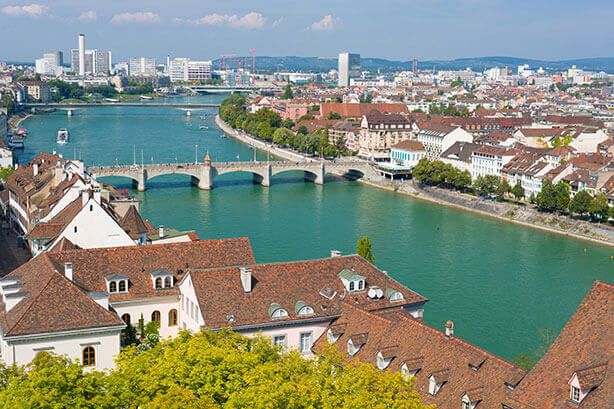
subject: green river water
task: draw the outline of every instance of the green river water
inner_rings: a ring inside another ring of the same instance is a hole
[[[376,264],[404,285],[430,299],[425,308],[424,320],[429,324],[442,329],[446,320],[451,319],[457,324],[455,334],[509,360],[519,352],[532,350],[540,343],[539,328],[552,328],[558,333],[595,280],[614,281],[614,248],[569,238],[410,198],[354,182],[331,179],[323,186],[303,182],[302,174],[289,172],[275,177],[270,188],[252,184],[250,175],[236,173],[216,178],[214,191],[202,191],[190,185],[188,176],[161,176],[148,181],[146,193],[132,192],[142,200],[141,213],[153,223],[184,230],[195,229],[202,239],[244,236],[249,238],[258,263],[328,257],[332,248],[353,254],[358,236],[367,235],[371,238]],[[29,130],[25,150],[16,152],[20,162],[25,163],[42,151],[50,152],[55,148],[67,158],[80,157],[88,164],[132,163],[135,155],[137,162],[194,162],[197,144],[201,161],[206,151],[219,160],[252,160],[253,150],[231,138],[223,138],[214,123],[215,108],[193,111],[190,118],[182,109],[150,107],[97,107],[76,110],[71,118],[63,111],[30,117],[22,125]],[[71,141],[63,147],[55,144],[57,130],[63,127],[70,129]],[[191,102],[220,102],[224,96],[192,97]],[[106,178],[120,188],[132,189],[128,179]],[[257,151],[257,160],[266,160],[266,154]]]

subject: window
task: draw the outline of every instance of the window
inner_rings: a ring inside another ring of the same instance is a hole
[[[95,352],[94,347],[90,346],[88,346],[83,349],[83,366],[89,367],[94,366],[95,366]]]
[[[153,321],[159,323],[161,322],[161,316],[160,312],[156,310],[156,311],[153,312],[151,316],[151,321]]]
[[[365,281],[361,280],[359,281],[358,282],[358,290],[363,290],[364,288],[364,282]]]
[[[155,289],[161,289],[162,287],[162,278],[159,277],[155,279]]]
[[[380,369],[384,369],[387,367],[387,363],[386,361],[381,354],[382,353],[378,353],[377,356],[377,367]]]
[[[571,389],[571,400],[575,401],[576,402],[580,402],[580,389],[574,386],[572,386]]]
[[[311,352],[312,342],[312,333],[310,332],[308,333],[301,333],[300,336],[300,345],[299,352],[305,354],[305,353],[309,353]]]
[[[119,284],[118,286],[119,292],[125,292],[126,290],[126,282],[125,280],[121,280],[120,282],[119,280]]]
[[[463,400],[462,403],[462,409],[472,409],[472,407],[471,403],[465,400]]]
[[[166,276],[164,280],[164,286],[165,288],[169,288],[172,287],[172,283],[171,278],[170,276]]]
[[[308,306],[304,306],[298,311],[298,315],[310,315],[314,314],[314,311],[312,307]]]
[[[90,204],[89,209],[90,212],[94,211],[93,210],[93,206],[94,205]]]
[[[286,346],[286,336],[284,335],[279,335],[274,337],[273,342],[275,346]]]
[[[77,226],[74,226],[74,233],[77,233]]]
[[[437,385],[435,379],[431,376],[429,379],[429,394],[434,395],[437,393]]]
[[[178,313],[176,309],[173,309],[169,311],[169,324],[168,322],[169,327],[172,326],[176,326],[178,321]]]
[[[390,295],[390,302],[397,301],[403,300],[403,296],[402,293],[397,291],[397,292],[392,293],[391,297]]]
[[[117,282],[115,281],[111,281],[109,284],[109,291],[110,293],[114,293],[117,292]]]
[[[127,314],[123,314],[121,318],[122,318],[122,319],[126,324],[130,324],[131,320],[131,319],[130,315],[126,313]]]
[[[349,291],[354,291],[355,285],[354,286],[354,281],[351,281],[349,284]]]

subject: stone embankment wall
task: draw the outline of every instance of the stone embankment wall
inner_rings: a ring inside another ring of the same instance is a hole
[[[529,206],[519,206],[508,203],[485,200],[468,194],[464,194],[454,191],[435,187],[425,186],[413,181],[396,182],[392,184],[389,180],[380,186],[382,187],[415,197],[445,205],[453,206],[499,219],[578,238],[595,241],[614,246],[614,229],[608,226],[577,219],[567,216],[541,212]]]

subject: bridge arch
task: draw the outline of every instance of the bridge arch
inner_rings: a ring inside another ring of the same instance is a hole
[[[237,168],[223,168],[219,169],[215,168],[211,168],[211,182],[213,183],[214,179],[219,176],[227,175],[235,173],[241,173],[252,174],[253,182],[265,186],[270,186],[270,174],[268,169],[263,169]]]

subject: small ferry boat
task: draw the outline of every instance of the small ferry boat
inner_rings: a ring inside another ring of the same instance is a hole
[[[69,133],[67,129],[65,128],[60,128],[62,129],[58,130],[56,142],[59,144],[66,144],[69,140]]]
[[[24,143],[22,139],[16,139],[13,137],[11,138],[10,138],[7,144],[8,147],[12,149],[24,149]]]
[[[203,130],[206,129],[210,129],[206,126],[202,125],[198,127],[200,128],[199,129]]]
[[[150,96],[141,95],[140,98],[146,100],[151,100],[154,98]]]
[[[108,102],[111,102],[116,103],[114,102],[119,102],[119,99],[110,98],[106,98],[104,99]]]
[[[17,137],[21,138],[25,138],[27,135],[27,130],[23,128],[17,131]]]

